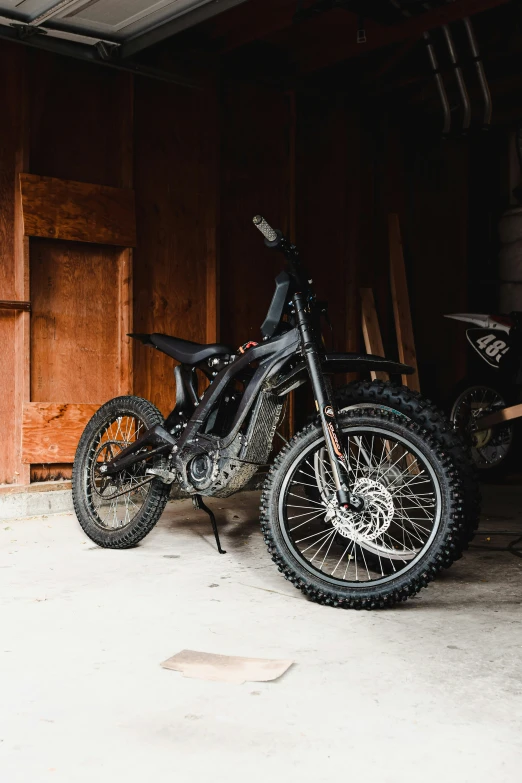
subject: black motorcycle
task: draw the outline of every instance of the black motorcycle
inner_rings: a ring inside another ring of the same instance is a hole
[[[283,252],[288,268],[277,276],[275,293],[261,331],[263,340],[234,349],[221,344],[201,345],[159,333],[131,335],[175,358],[176,406],[165,420],[153,404],[135,396],[118,397],[104,404],[90,420],[80,440],[73,469],[73,496],[76,513],[85,534],[102,547],[123,549],[135,546],[154,526],[164,510],[173,481],[192,497],[195,505],[210,513],[218,548],[222,552],[215,518],[202,497],[227,497],[241,489],[270,457],[274,436],[290,391],[310,382],[318,418],[293,437],[273,460],[261,496],[261,527],[269,552],[282,574],[309,597],[321,603],[358,608],[386,607],[415,594],[461,553],[476,522],[476,493],[469,476],[465,451],[443,415],[427,401],[399,385],[363,382],[332,391],[331,377],[338,373],[377,370],[399,375],[413,371],[408,367],[377,356],[326,352],[320,330],[321,312],[295,246],[258,215],[253,222],[265,237],[266,247]],[[198,369],[210,382],[202,396],[198,392]]]

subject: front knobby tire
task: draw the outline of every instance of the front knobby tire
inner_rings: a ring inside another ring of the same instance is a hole
[[[168,499],[170,487],[157,479],[150,480],[145,468],[159,465],[162,458],[146,458],[128,470],[116,475],[110,482],[103,482],[96,467],[102,462],[112,458],[148,429],[164,422],[163,417],[157,408],[147,400],[134,396],[126,396],[113,399],[102,406],[89,421],[81,437],[74,461],[72,479],[72,491],[74,507],[79,523],[88,537],[100,547],[115,549],[126,549],[136,546],[152,529],[160,518]]]
[[[461,481],[464,522],[459,539],[460,551],[467,549],[476,532],[480,520],[481,506],[481,496],[478,472],[473,462],[469,448],[464,440],[441,410],[428,399],[402,385],[380,381],[353,383],[334,390],[338,410],[366,409],[370,408],[383,409],[396,413],[415,423],[431,438],[436,440],[442,452],[449,454],[459,473]]]
[[[312,503],[304,486],[300,489],[297,485],[316,480],[319,490],[328,485],[328,466],[318,479],[317,465],[321,461],[314,456],[324,450],[324,438],[320,424],[313,423],[296,435],[277,457],[266,480],[261,499],[261,521],[264,538],[272,558],[284,576],[313,601],[344,608],[369,609],[389,607],[414,595],[436,577],[439,571],[450,566],[459,553],[459,538],[464,524],[461,481],[450,454],[441,447],[440,441],[425,432],[414,422],[382,410],[354,411],[340,415],[340,424],[348,444],[353,482],[363,489],[370,487],[376,512],[374,522],[369,514],[355,525],[332,510],[333,486],[329,501],[326,492],[321,491],[322,508],[306,511],[307,503]],[[353,451],[353,444],[362,444],[370,456],[365,461]],[[379,439],[380,466],[371,449],[377,435]],[[407,518],[410,532],[398,533]],[[309,546],[316,540],[318,556]],[[408,502],[408,489],[415,496]],[[359,530],[359,540],[354,537],[354,529]],[[420,517],[424,522],[408,522]]]

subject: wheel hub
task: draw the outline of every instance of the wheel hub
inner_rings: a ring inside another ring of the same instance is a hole
[[[350,493],[363,499],[364,503],[362,510],[345,509],[338,506],[336,499],[332,499],[329,504],[329,508],[326,514],[326,518],[343,537],[359,540],[371,541],[381,537],[390,527],[394,513],[394,505],[391,493],[380,482],[367,478],[358,478],[352,488]]]

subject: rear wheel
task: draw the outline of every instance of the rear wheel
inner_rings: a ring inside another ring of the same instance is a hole
[[[487,481],[495,481],[503,477],[512,469],[515,454],[516,422],[508,422],[486,430],[477,431],[476,420],[482,416],[498,411],[510,404],[509,395],[494,383],[474,383],[470,381],[463,381],[455,391],[451,408],[450,417],[455,427],[470,444],[472,458],[481,478]]]
[[[170,487],[147,473],[147,468],[160,465],[163,457],[149,457],[149,448],[143,448],[143,460],[112,476],[103,475],[99,468],[134,442],[154,425],[163,423],[163,417],[154,405],[146,400],[132,396],[115,398],[102,406],[87,424],[78,446],[73,468],[72,486],[74,507],[81,526],[90,539],[102,547],[123,549],[133,547],[149,533],[160,517],[168,499]]]
[[[324,456],[324,439],[321,427],[314,423],[295,436],[279,455],[265,483],[261,508],[263,533],[270,553],[283,575],[314,601],[352,608],[374,608],[388,606],[415,594],[433,578],[441,568],[451,565],[458,551],[458,538],[462,525],[460,481],[449,455],[443,452],[436,440],[426,437],[417,425],[383,411],[351,412],[341,417],[340,421],[348,451],[352,493],[364,499],[363,512],[346,511],[338,506],[328,460]],[[307,491],[310,486],[318,490],[319,500],[312,499]]]

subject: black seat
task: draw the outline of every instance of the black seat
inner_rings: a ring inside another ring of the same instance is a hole
[[[131,334],[130,336],[154,347],[170,356],[183,364],[194,365],[215,356],[231,355],[233,351],[229,346],[218,344],[210,344],[206,345],[193,342],[159,333],[151,334]]]

